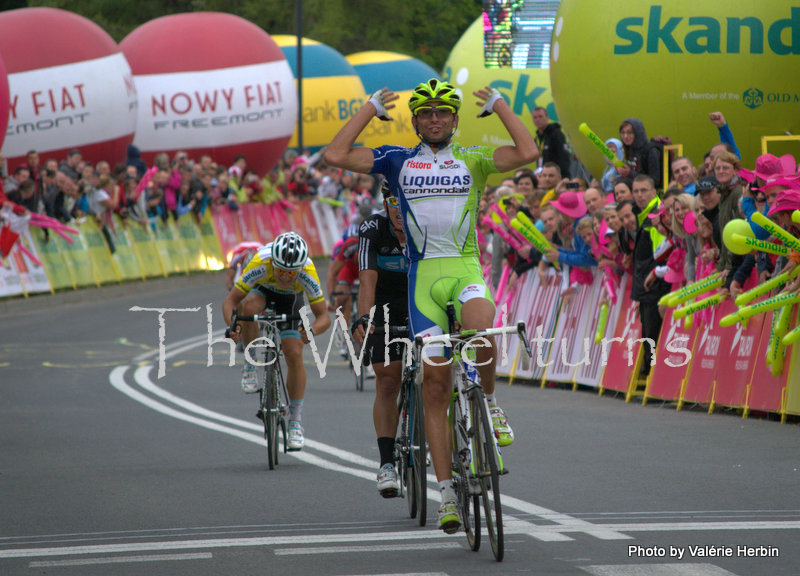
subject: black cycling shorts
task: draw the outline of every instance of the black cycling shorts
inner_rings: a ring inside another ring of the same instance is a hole
[[[364,365],[371,363],[382,365],[386,362],[386,354],[385,335],[382,333],[369,335],[367,342],[367,349],[364,356]],[[407,305],[406,301],[389,302],[390,326],[408,326]],[[404,342],[393,342],[388,346],[389,362],[405,360],[406,346]],[[372,325],[382,330],[384,326],[383,302],[377,305]],[[397,340],[397,338],[390,335],[390,340]]]
[[[285,314],[290,317],[299,318],[300,314],[300,310],[303,306],[304,300],[302,292],[291,294],[273,291],[269,286],[259,284],[252,290],[262,296],[265,300],[265,305],[264,309],[271,309],[276,315]],[[300,320],[289,320],[289,321],[276,323],[281,332],[281,338],[292,337],[300,338],[300,334],[298,328],[301,324]]]

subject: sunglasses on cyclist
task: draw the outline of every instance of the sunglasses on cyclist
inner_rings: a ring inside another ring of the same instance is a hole
[[[275,268],[276,273],[283,276],[294,277],[298,274],[299,270],[288,270],[280,267],[276,265],[274,265],[274,270]]]
[[[396,208],[399,206],[399,202],[397,198],[398,197],[390,196],[387,198],[385,198],[385,200],[389,206]]]
[[[415,115],[419,118],[426,120],[433,118],[434,114],[440,119],[447,120],[451,118],[455,113],[455,109],[450,106],[441,106],[435,107],[425,106],[423,107],[417,108]]]

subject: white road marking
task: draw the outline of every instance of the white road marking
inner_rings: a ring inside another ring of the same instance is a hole
[[[397,544],[391,545],[383,544],[379,545],[349,546],[339,546],[333,547],[329,546],[321,547],[289,548],[274,550],[275,555],[281,556],[288,555],[336,554],[339,553],[359,553],[363,552],[378,553],[397,551],[425,550],[444,549],[459,549],[464,547],[456,542],[442,542],[439,543]]]
[[[659,531],[703,531],[712,530],[716,531],[723,530],[769,530],[800,529],[800,521],[728,521],[724,522],[677,522],[671,523],[663,522],[612,524],[622,532]]]
[[[280,546],[296,546],[300,544],[319,544],[362,543],[366,541],[383,542],[456,538],[439,531],[427,530],[411,530],[413,531],[348,534],[319,534],[240,538],[221,538],[125,543],[92,545],[12,549],[0,550],[0,558],[26,558],[77,555],[104,554],[177,550],[226,548]]]
[[[653,564],[588,566],[580,568],[594,576],[736,576],[736,574],[707,563],[697,564],[679,564]]]
[[[91,558],[69,560],[47,561],[34,561],[29,563],[29,568],[37,568],[58,567],[111,564],[164,561],[179,561],[205,559],[212,559],[212,553],[202,552],[204,553],[171,554],[159,555],[129,556],[113,557]]]
[[[450,576],[446,573],[442,572],[433,572],[431,573],[399,573],[385,574],[381,574],[369,575],[372,576]],[[362,575],[352,575],[355,576],[364,576]]]
[[[554,522],[566,531],[587,533],[601,539],[610,540],[630,539],[630,537],[617,531],[594,524],[508,496],[503,495],[504,506]],[[371,480],[379,463],[347,451],[307,438],[306,447],[332,455],[347,462],[368,468],[368,471],[342,466],[315,456],[307,452],[294,452],[290,455],[306,462],[331,470],[342,472]],[[148,364],[135,369],[134,379],[139,386],[153,394],[184,409],[202,416],[251,430],[262,431],[261,426],[212,411],[177,396],[156,385],[149,376],[153,366]],[[541,527],[527,521],[509,517],[504,520],[504,526],[520,534],[526,534],[542,541],[569,541],[573,539],[559,531],[552,530],[549,526]],[[124,371],[117,367],[111,374],[112,385],[127,395],[127,390],[135,391],[124,382]],[[140,394],[131,397],[141,402],[141,398],[147,399],[146,405],[168,415],[173,415],[176,411]],[[227,428],[210,422],[207,427],[216,431],[223,431]],[[259,436],[250,440],[264,445],[265,440]],[[183,419],[193,423],[207,421],[188,417]],[[435,476],[428,474],[428,482],[436,482]],[[439,503],[432,491],[429,496],[430,500]],[[232,436],[243,437],[241,432],[234,430]],[[167,408],[168,413],[158,407]]]

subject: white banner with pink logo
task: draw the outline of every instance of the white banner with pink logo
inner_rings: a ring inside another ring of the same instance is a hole
[[[81,62],[9,74],[10,101],[9,122],[2,151],[7,158],[23,157],[30,149],[42,152],[67,149],[132,137],[136,127],[137,95],[130,68],[122,52],[101,58]]]
[[[134,76],[139,98],[139,116],[134,143],[143,150],[191,149],[200,147],[223,146],[288,137],[293,133],[297,116],[294,78],[287,61],[280,61],[207,71],[144,75]]]

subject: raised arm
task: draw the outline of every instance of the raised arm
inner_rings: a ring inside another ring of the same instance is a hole
[[[373,156],[372,149],[365,147],[354,147],[355,140],[367,126],[373,117],[377,116],[384,120],[391,120],[386,111],[394,107],[393,101],[400,97],[385,88],[374,93],[365,105],[346,123],[329,144],[324,155],[324,161],[329,165],[359,173],[369,173],[373,165]]]
[[[539,150],[530,133],[519,118],[515,115],[503,98],[495,89],[488,86],[473,93],[478,100],[477,104],[482,107],[478,117],[487,115],[492,112],[496,113],[514,142],[514,145],[498,147],[494,153],[494,164],[500,172],[507,172],[536,161],[539,156]]]

